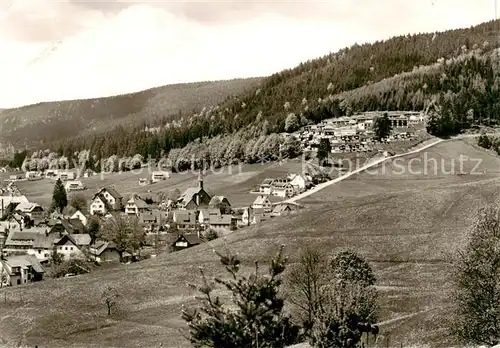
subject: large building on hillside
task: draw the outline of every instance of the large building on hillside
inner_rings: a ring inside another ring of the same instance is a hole
[[[193,210],[197,210],[201,208],[207,209],[211,200],[211,196],[204,190],[203,183],[203,178],[200,170],[198,180],[198,187],[194,188],[188,188],[180,197],[177,201],[177,205],[179,209]]]

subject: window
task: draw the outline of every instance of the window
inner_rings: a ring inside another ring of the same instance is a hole
[[[39,248],[38,253],[39,254],[41,254],[41,250]]]
[[[70,250],[73,250],[73,247],[70,247]]]
[[[68,246],[67,248],[66,246],[64,250],[68,250]]]
[[[19,279],[17,279],[17,285],[20,285],[21,284],[21,280]]]

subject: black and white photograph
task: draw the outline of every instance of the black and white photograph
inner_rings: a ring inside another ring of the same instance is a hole
[[[0,0],[0,348],[500,348],[500,25],[497,0]]]

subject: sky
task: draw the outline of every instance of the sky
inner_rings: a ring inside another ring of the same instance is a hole
[[[355,43],[369,42],[401,34],[438,31],[475,25],[495,18],[495,0],[388,0],[274,1],[241,0],[195,1],[154,0],[140,2],[107,0],[0,0],[0,109],[48,101],[100,97],[137,91],[165,84],[269,75],[286,68],[291,68],[303,61],[324,55]]]

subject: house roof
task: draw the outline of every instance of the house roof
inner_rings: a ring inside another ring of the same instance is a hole
[[[89,234],[71,234],[70,237],[73,238],[76,243],[76,245],[81,246],[89,246],[91,242],[91,238]]]
[[[209,222],[210,225],[231,225],[232,217],[233,219],[232,215],[228,215],[226,214],[224,215],[215,216],[211,215],[210,217]]]
[[[27,196],[21,195],[16,196],[12,195],[7,195],[9,196],[0,196],[0,202],[3,201],[4,208],[5,207],[10,203],[19,203],[24,202],[28,203],[30,201],[25,197]],[[1,204],[0,206],[1,208]]]
[[[127,204],[135,204],[135,206],[139,209],[143,209],[148,208],[148,204],[138,196],[132,196],[127,202]]]
[[[90,252],[92,255],[99,256],[106,250],[111,249],[116,249],[116,244],[113,242],[101,241],[97,241],[97,242],[90,246]]]
[[[202,243],[203,241],[198,235],[197,233],[185,233],[187,234],[182,234],[178,236],[178,237],[174,242],[173,244],[177,243],[179,241],[184,239],[185,240],[191,245],[197,245]]]
[[[274,184],[274,188],[275,190],[278,189],[284,189],[288,188],[292,186],[290,183],[286,182],[287,183],[281,182],[279,183]]]
[[[267,178],[262,182],[261,186],[269,186],[273,184],[274,180],[274,179]]]
[[[259,195],[255,200],[253,203],[254,205],[258,205],[266,203],[266,201],[270,201],[269,200],[268,196],[263,195]]]
[[[6,257],[5,261],[9,266],[14,267],[20,267],[24,269],[25,269],[31,266],[35,272],[40,273],[44,273],[44,269],[42,267],[40,263],[34,255],[16,255],[14,256],[10,256]]]
[[[20,202],[16,207],[15,209],[22,212],[31,212],[37,207],[41,207],[39,204],[30,202]]]
[[[74,185],[83,186],[83,183],[79,180],[70,180],[66,182],[65,185],[66,186]]]
[[[216,216],[221,214],[219,209],[213,208],[209,208],[211,209],[204,209],[200,210],[200,214],[204,214],[203,215],[204,218],[208,218],[213,215],[215,215]]]
[[[272,212],[275,213],[280,213],[288,210],[292,210],[292,209],[289,205],[285,204],[277,204],[274,208]]]
[[[44,228],[32,228],[28,230],[18,231],[11,231],[8,236],[5,242],[5,246],[24,246],[33,244],[38,235],[45,235],[46,229]]]
[[[202,191],[206,193],[202,188],[196,187],[197,188],[192,187],[187,189],[186,190],[183,194],[182,194],[178,200],[179,203],[185,205],[191,201],[195,195]]]
[[[90,235],[86,234],[67,234],[60,237],[62,238],[54,240],[54,245],[61,245],[65,244],[68,240],[76,246],[80,247],[81,246],[89,246],[91,242],[91,238]]]
[[[196,222],[196,214],[194,211],[188,210],[183,211],[181,210],[176,210],[178,211],[174,211],[175,219],[177,223],[191,224],[195,224]]]
[[[110,195],[116,199],[122,199],[123,197],[112,187],[106,187],[101,189],[94,195],[93,199],[100,194],[101,194],[105,191],[107,191]]]
[[[43,234],[40,234],[36,236],[36,237],[33,244],[33,248],[38,249],[49,249],[53,247],[54,242],[57,238],[56,234],[51,234],[47,235]]]

